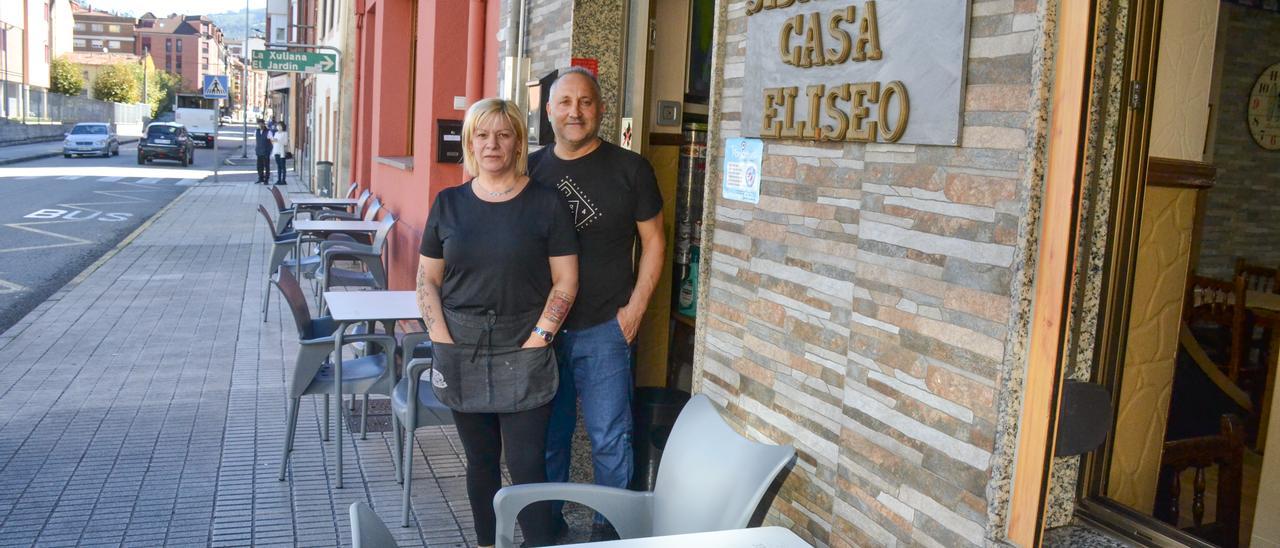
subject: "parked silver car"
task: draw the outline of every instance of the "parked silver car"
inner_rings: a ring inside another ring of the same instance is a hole
[[[76,155],[88,155],[115,156],[119,154],[119,142],[117,136],[108,123],[79,123],[74,126],[70,132],[66,133],[63,145],[63,154],[66,159]]]

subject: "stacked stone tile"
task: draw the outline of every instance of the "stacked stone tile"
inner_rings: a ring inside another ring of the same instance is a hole
[[[797,530],[816,543],[840,546],[900,545],[977,546],[1003,535],[990,523],[992,466],[1010,464],[993,457],[998,429],[996,412],[1017,296],[1013,295],[1021,229],[1028,206],[1035,54],[1042,30],[1035,1],[993,0],[973,4],[961,145],[953,147],[877,144],[841,144],[766,140],[760,201],[758,205],[722,199],[709,187],[709,278],[699,319],[699,389],[710,395],[743,430],[761,439],[795,444],[800,455],[793,474],[785,483],[769,519]],[[719,141],[740,135],[746,27],[745,3],[732,2],[720,26]],[[719,153],[714,151],[708,181],[718,181]]]

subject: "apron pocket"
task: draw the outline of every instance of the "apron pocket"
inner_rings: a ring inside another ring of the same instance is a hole
[[[558,370],[553,350],[550,346],[539,348],[477,348],[476,345],[434,343],[433,348],[433,361],[432,388],[440,402],[456,411],[471,413],[511,413],[536,408],[549,402],[554,396],[558,387]]]

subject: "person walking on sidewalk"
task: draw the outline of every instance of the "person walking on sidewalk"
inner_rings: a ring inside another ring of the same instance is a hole
[[[259,118],[257,122],[257,127],[255,131],[255,152],[257,160],[257,172],[258,176],[256,183],[269,184],[271,180],[271,174],[270,157],[273,146],[271,138],[271,134],[264,120]]]
[[[554,401],[547,442],[548,481],[568,482],[577,399],[581,401],[585,425],[591,441],[594,483],[626,489],[633,472],[631,401],[632,397],[631,346],[660,275],[665,247],[661,210],[663,203],[651,165],[639,155],[598,138],[604,107],[597,82],[590,72],[577,67],[564,70],[551,87],[547,108],[555,135],[555,146],[543,148],[529,157],[532,177],[556,185],[569,202],[579,204],[573,211],[580,244],[578,300],[555,342],[560,371],[560,389]],[[598,514],[592,537],[599,538],[612,535]],[[637,235],[642,248],[638,268],[633,265],[632,254]],[[560,502],[552,508],[558,529],[563,525]]]
[[[550,404],[556,393],[558,369],[550,343],[569,311],[577,292],[577,240],[571,215],[554,188],[534,182],[526,175],[527,151],[524,115],[513,102],[486,98],[469,108],[462,129],[463,161],[473,180],[440,192],[430,210],[421,242],[417,290],[417,302],[433,344],[432,388],[439,400],[450,408],[466,458],[466,484],[478,545],[491,547],[495,543],[496,523],[493,500],[502,483],[500,465],[503,455],[513,484],[546,482],[545,444]],[[517,517],[529,546],[547,545],[552,541],[550,503],[533,503]]]
[[[288,142],[288,128],[286,123],[282,121],[278,123],[277,128],[271,137],[272,147],[271,153],[277,163],[278,179],[276,185],[286,185],[286,161]]]

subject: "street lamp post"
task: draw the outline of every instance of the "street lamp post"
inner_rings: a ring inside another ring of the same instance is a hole
[[[248,84],[247,80],[248,64],[248,40],[250,32],[250,11],[249,0],[246,0],[245,11],[245,31],[243,37],[241,52],[242,58],[241,104],[242,124],[242,150],[241,159],[247,159],[247,142],[248,114],[246,101]]]

